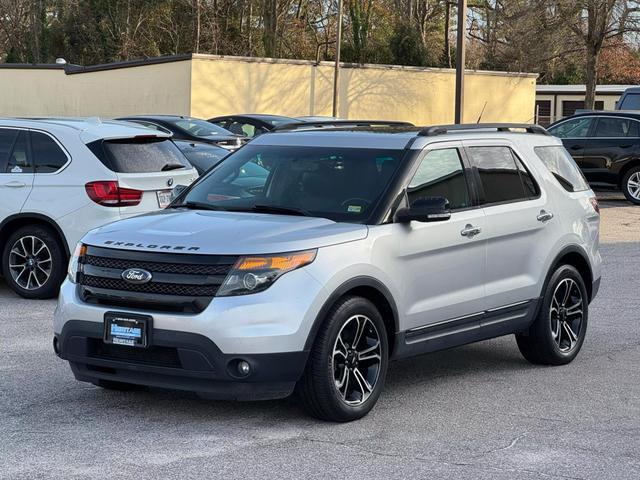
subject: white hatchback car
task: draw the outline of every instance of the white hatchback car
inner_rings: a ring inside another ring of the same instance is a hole
[[[94,119],[0,119],[0,262],[5,280],[14,291],[25,298],[47,298],[55,296],[65,275],[70,249],[90,229],[118,220],[162,208],[170,202],[172,189],[176,184],[189,185],[198,174],[173,143],[168,134],[124,123]]]

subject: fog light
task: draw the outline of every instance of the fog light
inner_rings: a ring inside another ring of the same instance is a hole
[[[246,361],[242,360],[240,361],[239,361],[237,365],[237,369],[241,377],[242,376],[247,376],[250,372],[251,369],[249,363]]]

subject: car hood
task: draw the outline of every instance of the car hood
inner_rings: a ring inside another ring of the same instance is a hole
[[[323,218],[238,212],[165,210],[163,211],[118,221],[93,230],[84,237],[83,242],[94,246],[129,250],[230,255],[277,253],[315,248],[364,239],[368,233],[368,228],[362,224],[339,223]]]

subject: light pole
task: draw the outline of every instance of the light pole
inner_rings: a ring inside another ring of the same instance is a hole
[[[455,100],[455,123],[459,124],[463,122],[464,99],[464,82],[465,60],[465,34],[467,15],[467,0],[458,0],[457,36],[456,63],[456,77]]]
[[[338,108],[338,92],[339,84],[340,62],[340,55],[342,36],[342,12],[343,2],[342,0],[338,0],[337,29],[335,63],[334,74],[333,97],[332,116],[337,118]]]

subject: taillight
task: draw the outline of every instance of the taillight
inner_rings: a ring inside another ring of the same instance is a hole
[[[589,200],[593,208],[597,214],[600,214],[600,210],[598,202],[596,197],[591,197]]]
[[[88,196],[96,203],[103,206],[112,207],[117,207],[136,206],[141,202],[143,191],[120,187],[117,181],[96,181],[87,183],[85,187]]]

